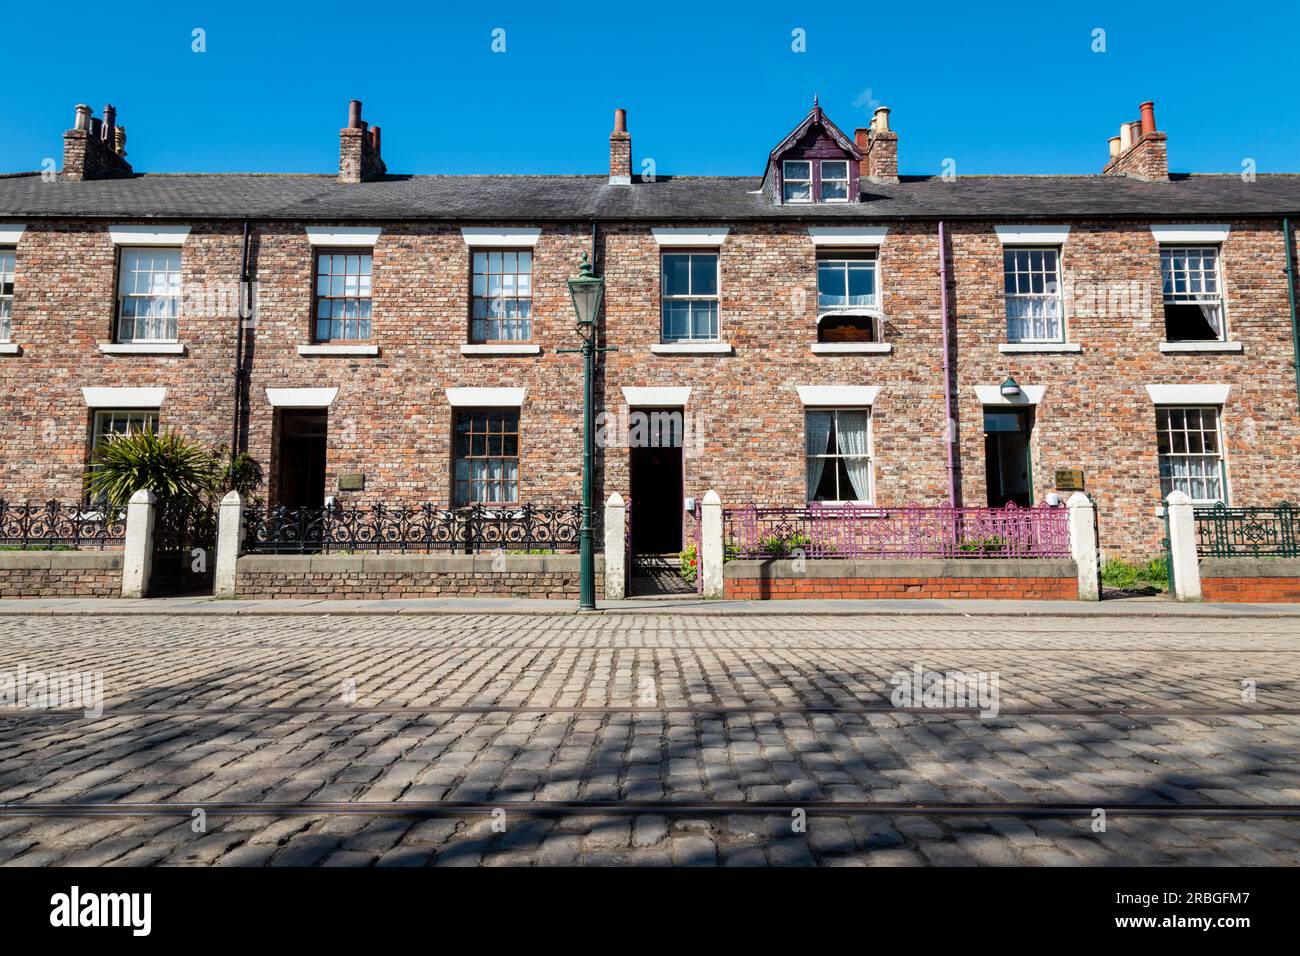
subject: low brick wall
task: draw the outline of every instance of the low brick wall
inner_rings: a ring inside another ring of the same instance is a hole
[[[0,598],[72,597],[77,598],[116,598],[121,596],[123,553],[119,551],[0,551]]]
[[[1067,559],[1029,559],[805,560],[798,569],[794,560],[735,560],[724,565],[724,593],[727,598],[747,600],[760,599],[834,598],[877,599],[900,598],[946,599],[961,598],[999,599],[1076,600],[1079,594],[1075,561]]]
[[[402,555],[398,554],[313,556],[247,555],[237,559],[236,595],[243,599],[302,598],[367,599],[442,597],[495,597],[577,599],[579,595],[579,559],[577,555]],[[603,594],[602,563],[598,554],[596,564],[596,594]]]
[[[1255,603],[1289,603],[1300,602],[1300,559],[1274,558],[1209,558],[1200,560],[1202,600],[1210,602]]]

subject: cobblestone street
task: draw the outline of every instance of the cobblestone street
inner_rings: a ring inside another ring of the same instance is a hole
[[[763,864],[1294,864],[1300,861],[1300,620],[1270,618],[698,616],[660,612],[586,617],[490,615],[0,617],[0,673],[103,673],[103,715],[89,718],[79,710],[0,710],[0,862],[10,865],[99,864],[262,865]],[[894,706],[892,676],[916,669],[996,676],[995,714],[961,706]],[[1246,804],[1254,815],[1214,815]],[[1107,810],[1100,833],[1093,808]]]

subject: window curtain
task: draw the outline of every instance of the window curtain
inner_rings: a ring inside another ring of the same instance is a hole
[[[1212,304],[1201,303],[1201,309],[1205,319],[1216,335],[1219,339],[1223,339],[1223,329],[1222,325],[1220,305],[1216,303]]]
[[[856,501],[866,501],[870,499],[869,474],[870,465],[867,444],[869,411],[839,411],[836,416],[836,439],[839,452],[842,457],[853,488]]]
[[[832,412],[811,411],[806,414],[806,467],[808,488],[807,493],[807,501],[813,501],[822,477],[826,459],[818,456],[824,455],[827,451],[832,424]]]

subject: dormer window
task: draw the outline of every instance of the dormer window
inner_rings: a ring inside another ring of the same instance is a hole
[[[847,202],[849,198],[849,175],[848,162],[840,159],[835,161],[824,161],[820,162],[821,196],[821,202]]]
[[[783,196],[784,202],[792,203],[813,202],[812,162],[808,161],[785,161],[782,168]]]

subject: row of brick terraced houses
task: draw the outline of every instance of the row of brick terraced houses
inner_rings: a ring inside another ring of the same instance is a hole
[[[849,138],[816,106],[769,154],[761,177],[640,176],[622,110],[616,114],[608,176],[412,176],[387,173],[379,136],[353,104],[336,175],[158,175],[133,172],[114,111],[78,107],[60,173],[0,176],[0,376],[3,388],[0,488],[7,499],[77,499],[95,443],[130,427],[174,428],[214,446],[233,444],[262,463],[270,502],[318,506],[329,497],[345,501],[574,503],[581,480],[581,369],[567,284],[588,252],[606,283],[603,311],[597,401],[606,418],[596,488],[632,497],[640,552],[670,552],[682,546],[683,501],[715,488],[728,506],[824,503],[1027,505],[1082,486],[1098,503],[1103,548],[1135,557],[1156,554],[1162,530],[1154,509],[1175,488],[1202,502],[1269,505],[1294,494],[1300,438],[1287,216],[1300,208],[1298,176],[1171,175],[1151,104],[1114,139],[1100,175],[936,177],[898,176],[899,139],[885,109]],[[685,436],[630,449],[623,425],[645,410],[681,412]]]

